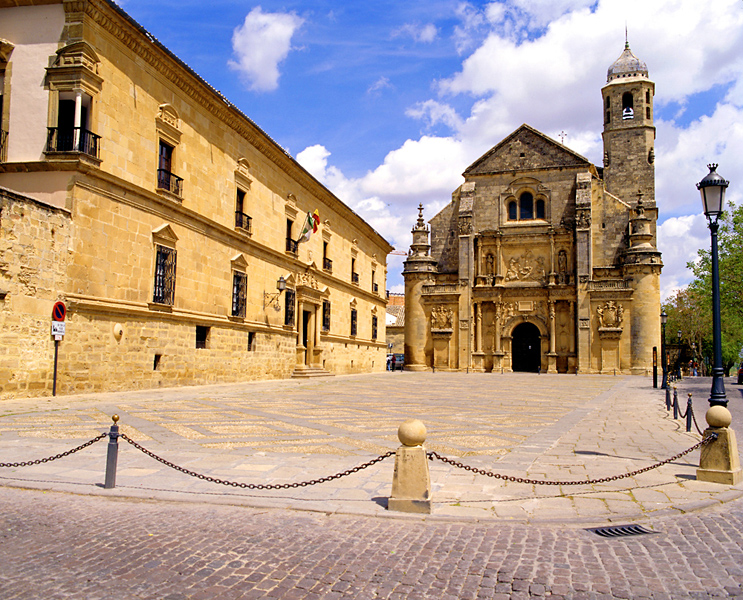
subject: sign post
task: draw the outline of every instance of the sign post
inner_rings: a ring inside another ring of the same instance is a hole
[[[52,321],[51,334],[54,338],[55,346],[54,355],[53,386],[52,395],[56,397],[57,367],[58,369],[58,350],[59,342],[62,340],[66,330],[66,325],[64,321],[66,316],[66,305],[62,302],[59,301],[54,304],[52,312]]]

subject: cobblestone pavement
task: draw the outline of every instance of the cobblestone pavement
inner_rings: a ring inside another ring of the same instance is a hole
[[[513,524],[490,520],[486,522],[381,518],[214,505],[126,500],[6,488],[0,488],[0,597],[4,600],[45,598],[85,600],[126,599],[170,600],[305,599],[528,599],[662,599],[743,598],[743,504],[738,500],[700,514],[649,519],[643,525],[656,533],[606,540],[587,530],[570,526]]]
[[[743,485],[725,486],[694,481],[697,452],[656,470],[611,484],[549,488],[499,481],[431,463],[435,505],[431,517],[385,512],[391,477],[391,460],[330,484],[281,493],[241,493],[220,489],[162,466],[125,444],[120,453],[117,489],[102,490],[105,441],[53,463],[0,471],[0,599],[80,599],[225,600],[258,598],[317,599],[651,599],[663,600],[743,597]],[[422,418],[429,426],[428,448],[495,472],[538,478],[582,479],[628,472],[681,452],[700,439],[666,412],[662,392],[649,387],[647,378],[506,376],[403,374],[339,378],[309,383],[279,382],[4,402],[0,407],[0,462],[27,460],[68,449],[106,429],[111,413],[119,412],[127,432],[148,447],[190,468],[243,481],[275,483],[326,475],[397,447],[394,433],[400,421],[410,416]],[[701,427],[711,380],[688,379],[677,384],[681,404],[690,390]],[[597,536],[589,526],[638,522],[654,533],[608,539]],[[743,422],[741,387],[727,383],[734,424]]]
[[[106,430],[114,413],[121,415],[122,431],[154,452],[186,468],[215,477],[249,484],[282,484],[319,478],[346,470],[397,447],[396,429],[405,418],[420,417],[428,427],[427,449],[501,475],[551,481],[583,481],[630,473],[680,453],[700,441],[696,429],[690,433],[665,410],[663,391],[652,388],[649,377],[550,376],[526,374],[384,373],[372,375],[338,377],[306,382],[281,381],[6,401],[0,404],[0,463],[28,460],[60,453]],[[437,461],[430,463],[435,517],[502,519],[513,521],[601,523],[698,510],[743,496],[743,484],[728,486],[695,481],[699,452],[694,452],[641,475],[598,484],[564,485],[534,485],[476,475]],[[105,440],[77,454],[47,464],[0,470],[0,484],[96,495],[182,500],[384,516],[392,479],[392,458],[345,478],[307,488],[272,491],[255,491],[223,487],[173,471],[121,441],[116,490],[103,490],[106,444]],[[701,428],[710,379],[679,381],[680,402],[685,402],[684,384],[692,386]],[[739,386],[728,385],[735,424],[743,421]]]

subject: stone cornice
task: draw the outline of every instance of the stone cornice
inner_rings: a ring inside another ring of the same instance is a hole
[[[180,91],[232,129],[283,170],[291,174],[301,185],[355,223],[360,229],[365,230],[374,243],[379,244],[387,253],[394,248],[367,223],[310,174],[290,155],[236,107],[121,9],[107,0],[62,0],[67,16],[83,13],[103,30],[107,32],[176,86]]]

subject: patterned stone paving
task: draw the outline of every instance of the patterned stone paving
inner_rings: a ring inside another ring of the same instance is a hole
[[[244,483],[283,484],[314,479],[349,469],[397,447],[396,429],[406,418],[419,417],[429,429],[425,448],[502,475],[549,481],[580,481],[628,473],[670,457],[694,445],[701,438],[696,432],[688,433],[665,412],[662,391],[652,389],[650,379],[638,377],[556,376],[521,374],[407,373],[400,372],[305,381],[280,381],[9,401],[0,404],[0,463],[27,460],[56,454],[95,436],[109,427],[111,414],[119,413],[123,432],[165,458],[196,472]],[[435,516],[539,522],[574,520],[599,523],[620,518],[636,518],[652,514],[676,514],[728,501],[743,494],[743,486],[724,486],[695,481],[698,451],[659,468],[630,478],[598,484],[543,486],[484,477],[435,461],[430,463]],[[391,458],[359,473],[318,486],[270,492],[226,488],[168,469],[122,441],[116,490],[101,490],[106,442],[64,459],[34,467],[0,470],[0,484],[84,493],[214,502],[383,516],[390,491],[393,462]],[[702,426],[709,382],[691,382]],[[731,402],[735,423],[743,421],[742,402]],[[729,396],[740,400],[737,388]]]
[[[76,404],[75,398],[54,399],[45,413],[22,413],[23,402],[5,402],[0,420],[0,435],[3,439],[26,438],[82,440],[93,437],[110,422],[110,411],[120,414],[122,431],[137,441],[163,438],[164,430],[205,449],[347,455],[384,452],[397,446],[396,429],[404,419],[414,417],[423,419],[430,433],[427,448],[459,457],[505,455],[510,448],[616,384],[616,377],[554,378],[555,387],[528,389],[535,376],[515,374],[511,376],[474,374],[468,376],[440,374],[424,379],[415,374],[395,373],[369,378],[343,377],[305,383],[276,382],[272,385],[224,386],[123,394],[98,394],[95,409],[64,408],[66,403]]]

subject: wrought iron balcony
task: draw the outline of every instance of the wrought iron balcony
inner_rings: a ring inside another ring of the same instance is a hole
[[[8,132],[4,131],[5,130],[0,130],[0,162],[5,162],[7,159],[7,150]]]
[[[162,189],[181,197],[183,179],[172,173],[164,169],[158,169],[157,174],[158,184],[158,189]]]
[[[332,260],[324,257],[323,262],[323,268],[326,272],[331,273],[332,273]]]
[[[65,128],[53,127],[49,127],[46,151],[47,153],[60,152],[77,152],[86,154],[95,158],[99,158],[99,149],[101,137],[81,127]]]
[[[291,253],[293,254],[297,254],[298,252],[298,242],[287,237],[286,242],[286,251]]]
[[[372,289],[373,293],[378,293],[379,288],[377,283],[373,283],[372,285]]]
[[[251,232],[252,224],[252,218],[246,214],[240,211],[235,211],[235,226],[248,232]]]

